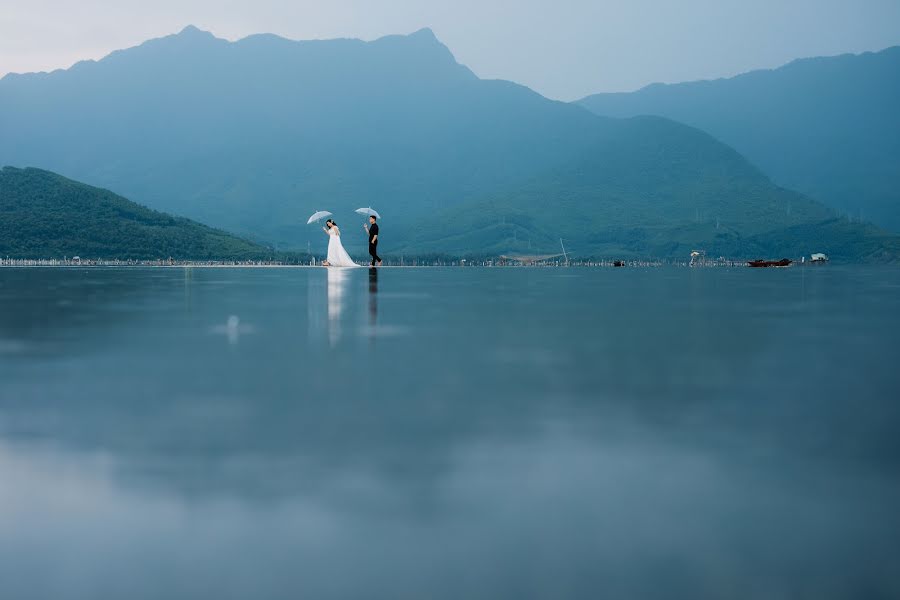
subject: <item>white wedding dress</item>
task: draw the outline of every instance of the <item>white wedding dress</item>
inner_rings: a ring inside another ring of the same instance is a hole
[[[349,255],[344,248],[340,239],[340,234],[336,227],[333,227],[328,230],[329,242],[327,253],[327,260],[329,266],[338,267],[359,267]]]

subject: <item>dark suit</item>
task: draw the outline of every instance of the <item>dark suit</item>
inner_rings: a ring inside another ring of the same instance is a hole
[[[377,223],[371,225],[368,232],[369,234],[369,253],[372,258],[371,266],[375,266],[376,262],[381,262],[381,258],[377,254],[377,247],[378,241],[374,238],[378,235],[379,229]]]

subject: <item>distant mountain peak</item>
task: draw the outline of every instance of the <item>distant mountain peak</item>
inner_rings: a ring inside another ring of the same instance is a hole
[[[202,43],[210,41],[226,41],[216,37],[212,32],[203,30],[191,24],[189,24],[176,34],[172,34],[156,39],[163,40],[172,40],[181,43]],[[148,40],[152,42],[155,40]]]
[[[211,32],[202,30],[195,26],[191,24],[189,24],[182,29],[176,36],[187,37],[191,36],[208,38],[215,37]]]
[[[437,37],[433,31],[430,27],[424,27],[408,35],[408,37],[412,37],[429,38],[437,40]]]
[[[452,67],[469,79],[477,78],[472,71],[463,65],[459,64],[450,49],[438,39],[432,29],[425,27],[405,35],[387,35],[367,43],[374,47],[389,48],[395,53],[395,57],[408,63],[418,63],[421,75],[430,78],[444,72],[443,67]]]

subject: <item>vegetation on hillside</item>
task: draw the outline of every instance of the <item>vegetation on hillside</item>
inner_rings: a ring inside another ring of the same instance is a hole
[[[14,258],[57,258],[77,256],[93,259],[136,259],[259,260],[271,258],[274,252],[266,248],[184,218],[175,217],[140,206],[109,191],[89,186],[40,169],[4,167],[0,171],[0,254]]]
[[[441,253],[480,255],[519,251],[556,252],[561,237],[582,256],[621,254],[680,258],[693,248],[713,254],[774,255],[784,245],[779,235],[807,236],[790,240],[807,252],[825,251],[858,259],[881,255],[869,245],[885,244],[884,254],[891,255],[891,239],[874,229],[856,225],[830,226],[838,215],[817,202],[776,185],[734,149],[697,129],[658,117],[615,119],[598,116],[581,106],[550,100],[514,83],[479,79],[427,30],[365,42],[357,40],[298,42],[272,36],[252,36],[232,43],[191,29],[58,72],[0,79],[0,164],[35,164],[120,193],[149,207],[181,215],[289,250],[322,249],[325,244],[320,230],[305,223],[314,210],[332,210],[345,233],[345,244],[352,255],[365,257],[366,243],[355,208],[372,205],[383,215],[380,251],[387,255]],[[169,251],[147,242],[136,249],[151,256],[194,253],[189,237],[173,237]],[[44,241],[67,235],[63,222],[51,233],[38,221],[29,225]],[[80,255],[97,251],[79,246]],[[38,245],[28,251],[51,251]]]
[[[800,194],[776,187],[738,154],[699,131],[661,118],[642,117],[623,122],[623,133],[592,149],[582,161],[533,176],[527,183],[501,194],[492,194],[442,212],[419,223],[403,248],[408,252],[440,251],[458,253],[557,253],[563,245],[576,256],[686,258],[692,250],[704,250],[708,255],[741,258],[776,256],[798,257],[820,251],[841,260],[900,261],[900,238],[869,224],[850,222],[836,212]]]
[[[602,116],[624,118],[639,115],[656,115],[673,119],[704,130],[737,150],[780,185],[802,192],[856,219],[870,220],[894,231],[900,231],[900,100],[900,46],[878,52],[797,60],[778,69],[755,71],[732,78],[665,85],[656,84],[631,93],[598,94],[582,99],[579,104]]]

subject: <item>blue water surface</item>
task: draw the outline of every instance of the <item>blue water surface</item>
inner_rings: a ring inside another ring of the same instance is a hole
[[[827,266],[782,269],[710,268],[397,268],[344,270],[316,268],[3,268],[0,275],[0,597],[17,599],[270,598],[624,598],[900,598],[900,268]]]

